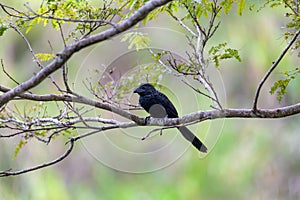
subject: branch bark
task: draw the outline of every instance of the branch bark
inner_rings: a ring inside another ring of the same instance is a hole
[[[199,111],[188,114],[183,116],[179,118],[169,119],[168,118],[164,119],[158,119],[150,118],[147,125],[154,126],[176,126],[186,124],[191,124],[201,122],[206,120],[210,120],[222,118],[266,118],[271,119],[278,118],[282,118],[298,114],[300,113],[300,103],[293,105],[279,108],[271,109],[260,109],[255,112],[251,109],[231,109],[231,108],[219,110],[215,110]]]
[[[252,109],[234,109],[232,108],[216,110],[199,111],[188,114],[183,116],[179,118],[169,119],[159,119],[151,118],[147,123],[147,125],[154,126],[176,126],[180,125],[185,124],[195,123],[207,120],[211,120],[221,118],[270,118],[268,119],[277,118],[283,118],[288,116],[295,115],[300,113],[300,103],[278,108],[270,109],[258,109],[255,111]],[[23,99],[31,100],[36,101],[53,101],[74,102],[86,105],[93,106],[97,108],[106,110],[117,114],[125,118],[134,121],[131,123],[115,122],[116,128],[126,128],[134,126],[142,125],[146,125],[145,123],[144,119],[136,115],[107,103],[103,103],[83,96],[61,95],[52,94],[44,95],[38,95],[26,93],[18,95]],[[6,91],[10,89],[3,86],[0,86],[0,91]]]

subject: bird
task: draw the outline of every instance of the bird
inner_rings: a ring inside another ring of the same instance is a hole
[[[163,117],[172,118],[178,118],[178,114],[176,109],[175,107],[166,95],[156,90],[154,86],[152,84],[148,83],[143,83],[133,91],[133,93],[137,93],[139,96],[139,103],[142,108],[149,113],[151,117],[160,118],[165,118]],[[205,153],[207,152],[207,148],[186,126],[181,126],[177,128],[186,140],[187,140],[197,149],[201,152]]]

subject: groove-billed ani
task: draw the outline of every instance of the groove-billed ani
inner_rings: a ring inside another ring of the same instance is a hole
[[[160,118],[166,117],[171,118],[178,118],[178,114],[174,106],[171,102],[166,96],[155,89],[151,84],[147,83],[141,85],[133,91],[135,92],[133,93],[138,93],[140,95],[139,102],[142,107],[153,117]],[[203,143],[186,127],[183,126],[178,128],[178,129],[184,137],[186,139],[193,144],[195,148],[202,152],[207,152],[207,149]]]

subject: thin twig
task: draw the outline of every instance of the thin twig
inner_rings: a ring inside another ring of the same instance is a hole
[[[299,4],[299,0],[294,0],[296,1],[295,4],[296,9],[294,9],[292,5],[290,5],[287,1],[283,1],[285,5],[285,6],[289,7],[296,16],[300,15],[299,14],[299,10],[298,12],[299,7],[298,4]]]
[[[36,18],[39,17],[41,18],[53,20],[66,22],[81,23],[98,23],[104,25],[108,24],[115,28],[116,28],[116,24],[110,21],[101,19],[80,19],[64,18],[60,18],[52,16],[47,16],[43,15],[46,14],[50,11],[47,11],[43,14],[39,14],[34,11],[28,6],[27,7],[34,16],[28,16],[27,18],[31,20]],[[26,4],[25,5],[26,7]]]
[[[182,20],[177,17],[170,11],[168,11],[168,12],[172,18],[178,22],[181,26],[189,32],[192,36],[197,37],[197,34],[195,33],[185,24],[184,23]]]
[[[143,137],[142,136],[141,140],[144,140],[151,136],[152,134],[158,131],[160,131],[160,135],[162,135],[162,131],[166,129],[174,128],[174,126],[169,126],[171,127],[166,127],[158,128],[154,129],[149,132]]]
[[[185,3],[183,4],[186,9],[193,20],[195,22],[196,26],[197,27],[198,27],[201,33],[206,37],[206,33],[205,30],[200,24],[199,20],[197,18],[196,13],[195,15],[195,10],[193,10],[194,13],[192,13],[191,9],[190,9],[188,4]]]
[[[68,83],[68,66],[67,62],[63,65],[62,70],[63,81],[67,92],[68,92],[72,93]],[[67,46],[66,41],[63,31],[62,27],[60,23],[58,23],[61,36],[65,49]]]
[[[28,18],[29,16],[25,13],[18,10],[13,7],[5,5],[1,3],[0,2],[0,6],[4,12],[8,15],[12,17],[21,18]],[[8,11],[8,9],[13,11],[14,12],[18,14],[18,15],[13,14]]]
[[[75,141],[72,137],[69,141],[70,144],[69,147],[64,154],[63,154],[59,157],[47,163],[44,163],[40,165],[38,165],[34,167],[29,168],[17,171],[8,170],[4,171],[0,171],[0,177],[14,176],[38,170],[55,164],[61,161],[67,157],[72,151],[74,146]]]
[[[199,88],[196,88],[183,79],[182,82],[184,83],[191,88],[196,92],[210,99],[216,103],[217,103],[218,107],[219,108],[221,109],[222,107],[219,101],[211,96],[207,94],[206,94],[198,89]]]
[[[33,57],[34,62],[36,63],[39,68],[43,69],[44,67],[37,57],[36,56],[36,55],[30,43],[26,37],[17,27],[12,24],[10,24],[11,28],[12,28],[23,38],[26,43],[29,50]],[[62,91],[58,84],[56,82],[49,73],[48,77],[55,86],[59,91]]]
[[[2,70],[8,78],[12,80],[12,81],[18,85],[21,84],[17,81],[6,71],[4,66],[3,59],[1,59],[1,62]]]
[[[286,54],[293,44],[297,39],[300,34],[300,28],[295,34],[291,40],[282,52],[277,59],[269,69],[266,74],[265,74],[263,78],[258,85],[255,95],[254,99],[253,108],[252,108],[255,113],[257,110],[257,104],[260,92],[262,87],[271,74],[279,64],[283,58]]]
[[[14,30],[23,38],[26,43],[28,48],[34,59],[34,61],[37,65],[40,68],[42,68],[45,67],[41,64],[36,56],[34,50],[33,52],[33,48],[32,48],[30,43],[24,34],[15,26],[11,23],[10,22],[10,27]]]

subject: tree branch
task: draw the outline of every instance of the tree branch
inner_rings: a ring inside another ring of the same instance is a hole
[[[156,118],[151,118],[147,121],[147,125],[154,126],[176,126],[181,125],[192,124],[204,121],[209,120],[224,118],[266,118],[270,119],[287,117],[290,116],[295,115],[300,113],[300,103],[293,105],[279,108],[271,109],[260,109],[255,112],[251,109],[234,109],[228,108],[230,109],[215,110],[199,111],[188,114],[183,116],[179,118],[172,118],[174,119],[164,118],[160,119]]]
[[[86,132],[73,137],[66,143],[70,145],[65,153],[52,161],[29,168],[17,171],[5,170],[7,171],[0,171],[0,177],[7,176],[14,176],[33,171],[53,165],[63,160],[72,152],[75,142],[91,135],[108,130],[122,129],[141,126],[159,126],[148,133],[143,139],[149,137],[152,133],[166,129],[199,123],[203,121],[224,118],[282,118],[300,113],[300,103],[285,107],[270,109],[258,109],[257,104],[261,88],[272,72],[278,65],[296,40],[300,33],[299,29],[287,46],[262,79],[257,88],[252,109],[223,109],[217,97],[217,94],[204,71],[208,65],[204,59],[204,48],[209,40],[215,33],[219,26],[219,23],[216,24],[216,18],[221,8],[217,4],[217,0],[213,1],[212,11],[207,28],[200,24],[200,20],[197,16],[194,9],[185,4],[184,5],[193,20],[197,33],[184,24],[182,20],[178,18],[170,12],[170,15],[197,40],[196,46],[190,41],[192,47],[193,47],[195,59],[190,59],[191,63],[187,63],[187,67],[194,66],[196,71],[192,75],[198,75],[194,79],[200,82],[211,95],[204,94],[198,89],[187,83],[193,90],[211,99],[217,104],[218,108],[214,110],[198,111],[185,115],[179,118],[150,118],[146,124],[144,119],[124,109],[120,106],[109,101],[96,100],[77,94],[71,90],[68,84],[68,69],[66,64],[73,54],[91,45],[104,41],[117,35],[131,28],[143,19],[153,10],[170,2],[172,0],[150,0],[127,19],[119,24],[115,24],[111,23],[112,27],[98,34],[88,37],[93,30],[89,32],[81,39],[67,47],[62,28],[59,23],[60,32],[64,43],[64,48],[51,63],[44,67],[39,62],[36,58],[34,52],[25,36],[20,32],[18,28],[12,25],[11,26],[25,41],[37,64],[41,68],[38,73],[26,81],[11,89],[4,86],[0,85],[0,92],[4,92],[0,96],[0,112],[5,110],[17,115],[12,117],[3,112],[6,119],[0,121],[0,128],[7,128],[13,131],[8,135],[0,135],[0,138],[13,138],[19,135],[29,138],[33,137],[47,144],[57,135],[66,130],[77,129],[84,129]],[[48,116],[43,107],[30,117],[24,110],[24,117],[20,111],[11,111],[5,104],[13,100],[23,100],[43,102],[50,101],[56,103],[59,114],[54,116]],[[31,88],[35,87],[54,72],[62,67],[63,80],[67,91],[63,91],[57,86],[58,90],[62,94],[53,94],[39,95],[26,92]],[[86,117],[86,113],[96,108],[105,110],[119,115],[131,121],[121,121],[96,117]],[[108,21],[90,20],[74,20],[66,18],[57,18],[38,14],[31,11],[36,15],[32,17],[43,17],[49,19],[75,22],[81,23],[85,22],[96,23],[110,23]],[[19,17],[24,14],[24,18],[31,17],[12,8],[5,6],[0,3],[0,7],[7,13],[14,11],[17,15],[11,14],[9,15]],[[184,74],[185,72],[176,67],[175,58],[173,68]],[[47,134],[39,134],[40,130],[46,130]],[[64,110],[60,108],[61,103],[65,106]]]
[[[74,142],[75,142],[73,138],[71,138],[69,142],[70,144],[70,145],[66,152],[59,157],[47,163],[46,163],[29,168],[17,171],[5,170],[7,171],[0,171],[0,177],[10,176],[14,176],[26,173],[33,171],[34,171],[50,166],[55,164],[61,161],[67,157],[72,151],[74,146]]]
[[[262,87],[271,74],[279,64],[283,58],[286,54],[293,44],[297,39],[300,34],[300,28],[295,34],[292,39],[285,48],[277,59],[269,69],[263,78],[260,82],[257,88],[256,93],[254,98],[253,107],[253,111],[256,112],[257,110],[257,105],[260,92],[262,88]]]
[[[251,109],[229,109],[215,110],[199,111],[185,115],[179,118],[150,118],[147,122],[147,126],[163,126],[167,128],[177,127],[183,125],[188,125],[198,123],[206,120],[210,120],[222,118],[280,118],[298,114],[300,113],[300,103],[294,105],[273,109],[260,109],[255,112]],[[44,168],[55,164],[63,160],[70,154],[73,149],[75,141],[79,140],[90,135],[107,130],[121,128],[127,128],[139,126],[136,122],[121,122],[114,120],[108,120],[100,118],[100,122],[105,123],[112,124],[107,126],[97,127],[95,129],[72,138],[67,142],[71,144],[70,145],[67,151],[62,155],[56,159],[50,162],[39,165],[29,168],[17,171],[5,170],[7,171],[0,171],[0,177],[9,176],[13,176],[22,174]],[[36,95],[25,93],[19,96],[29,97],[33,100],[39,99],[48,100],[53,100],[55,97],[57,101],[67,101],[72,99],[71,97],[64,95]],[[97,102],[90,103],[89,101],[94,101],[85,98],[81,99],[75,96],[73,100],[75,100],[79,103],[88,103],[88,105],[93,105]],[[135,118],[143,120],[143,118],[140,118],[130,113],[127,117],[127,112],[126,115],[121,115],[129,119],[135,116]],[[83,120],[99,121],[99,118],[86,118]],[[73,123],[80,122],[81,118],[76,120],[69,120],[73,122]],[[118,113],[122,111],[112,109],[112,112]],[[151,132],[151,133],[157,130],[161,130],[166,128],[159,128]],[[52,134],[49,138],[49,142],[51,140]],[[62,126],[58,121],[54,121]],[[65,123],[67,127],[69,123]]]
[[[171,119],[152,119],[147,122],[147,125],[156,126],[171,126],[187,124],[192,123],[196,123],[210,119],[227,118],[281,118],[293,115],[300,113],[300,103],[294,105],[271,109],[258,109],[255,111],[252,109],[230,109],[232,108],[216,110],[199,111],[188,114],[183,116],[179,118]],[[118,107],[113,106],[110,104],[101,102],[81,96],[61,95],[50,94],[48,95],[37,95],[26,93],[19,95],[19,96],[26,99],[36,101],[58,101],[73,102],[80,103],[86,105],[94,106],[98,108],[110,111],[119,115],[134,122],[126,124],[118,124],[116,120],[113,124],[120,128],[126,128],[131,127],[135,124],[136,126],[141,125],[145,125],[144,118],[139,117],[133,114]],[[0,91],[3,91],[3,86],[0,86]]]
[[[75,53],[86,47],[106,40],[117,35],[118,34],[127,30],[132,27],[147,16],[150,12],[157,8],[166,4],[172,0],[151,0],[144,5],[140,8],[130,17],[114,27],[106,30],[102,32],[76,42],[69,46],[59,53],[55,59],[48,65],[42,69],[34,76],[26,81],[25,81],[16,87],[5,93],[0,96],[0,107],[1,107],[15,97],[24,92],[36,86],[40,83],[47,77],[58,69],[62,67],[65,63]]]
[[[72,102],[79,103],[91,106],[113,112],[123,117],[131,120],[140,125],[142,125],[146,122],[144,122],[144,118],[141,118],[127,111],[123,110],[120,108],[112,105],[108,103],[104,103],[82,96],[79,95],[75,96],[67,94],[63,95],[50,94],[44,95],[38,95],[26,93],[22,93],[24,94],[17,95],[24,99],[26,99],[34,101],[53,101]],[[7,92],[5,91],[10,91],[10,89],[6,87],[0,85],[0,91]],[[12,99],[15,100],[19,100],[17,99]]]

